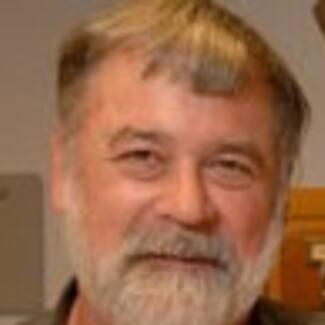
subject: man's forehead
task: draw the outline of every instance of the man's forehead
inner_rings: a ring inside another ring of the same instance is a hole
[[[155,59],[139,49],[127,48],[107,55],[97,66],[91,75],[89,84],[95,92],[99,91],[107,94],[113,87],[125,87],[132,84],[143,85],[149,85],[161,79],[177,88],[181,88],[194,97],[205,99],[219,97],[225,97],[238,98],[245,97],[250,94],[252,98],[263,96],[269,98],[272,92],[271,88],[263,74],[259,71],[258,66],[252,63],[246,67],[240,85],[227,86],[228,90],[222,89],[210,92],[196,89],[190,72],[185,73],[180,77],[178,72],[173,71],[173,67],[165,65],[159,66]]]
[[[194,136],[200,133],[209,133],[208,129],[215,129],[214,135],[218,134],[218,127],[221,133],[223,128],[219,123],[212,122],[222,118],[225,124],[229,123],[240,132],[240,127],[235,127],[234,120],[249,120],[249,114],[254,115],[255,120],[262,120],[268,124],[267,128],[273,129],[272,124],[273,119],[270,107],[270,99],[268,90],[260,80],[253,80],[238,92],[231,94],[211,95],[194,93],[190,87],[182,82],[173,80],[166,74],[156,74],[146,78],[142,76],[146,62],[141,56],[135,56],[124,52],[122,56],[108,57],[98,67],[92,79],[92,98],[96,101],[91,101],[89,105],[93,111],[99,112],[99,118],[95,118],[93,124],[95,129],[99,124],[103,126],[105,135],[120,140],[130,139],[135,134],[134,129],[146,130],[146,138],[152,140],[162,139],[166,142],[167,137],[158,137],[156,131],[163,127],[174,135],[175,129],[179,135],[183,126],[190,124],[193,131],[196,124]],[[229,111],[224,109],[221,117],[218,113],[218,107],[229,107]],[[251,124],[252,133],[256,128]],[[199,124],[206,127],[198,129]],[[116,132],[116,127],[123,129]],[[234,119],[233,115],[238,116]]]

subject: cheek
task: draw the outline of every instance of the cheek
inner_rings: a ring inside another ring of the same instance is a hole
[[[233,242],[236,247],[238,252],[242,258],[254,257],[259,253],[268,229],[272,214],[269,197],[266,192],[260,189],[251,189],[247,191],[236,191],[219,193],[215,202],[219,209],[221,217],[220,226],[221,231]]]
[[[96,253],[113,251],[119,248],[122,241],[127,238],[128,233],[130,229],[144,213],[144,211],[149,204],[150,200],[150,195],[137,186],[125,180],[106,170],[103,172],[100,168],[96,168],[89,171],[84,171],[81,186],[84,190],[83,200],[84,212],[84,226],[88,235],[88,240]]]

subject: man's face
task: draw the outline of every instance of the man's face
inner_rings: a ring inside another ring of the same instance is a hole
[[[171,81],[167,73],[143,79],[144,60],[135,56],[120,55],[103,62],[90,79],[83,101],[88,111],[73,142],[72,157],[62,185],[65,191],[60,203],[64,208],[64,216],[81,291],[104,319],[112,319],[118,324],[162,324],[166,325],[197,324],[225,325],[237,319],[254,300],[263,282],[279,229],[273,230],[279,217],[274,216],[278,176],[274,121],[270,105],[270,95],[264,86],[253,80],[237,94],[225,96],[206,96],[194,94],[185,83]]]

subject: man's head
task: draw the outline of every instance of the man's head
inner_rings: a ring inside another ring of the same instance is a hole
[[[308,106],[295,81],[279,59],[257,34],[239,20],[209,0],[133,0],[121,2],[108,11],[77,28],[63,45],[59,70],[59,106],[58,127],[54,136],[52,191],[55,210],[63,216],[82,297],[101,321],[118,325],[137,324],[151,325],[210,324],[240,324],[246,317],[253,303],[259,294],[271,262],[272,254],[281,237],[282,213],[290,173],[300,146],[302,132],[308,116]]]

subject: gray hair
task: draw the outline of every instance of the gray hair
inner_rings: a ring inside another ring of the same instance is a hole
[[[300,149],[302,136],[310,114],[310,108],[304,95],[292,74],[277,55],[256,31],[245,24],[242,20],[211,0],[119,0],[116,5],[88,20],[73,30],[62,46],[59,59],[58,76],[58,114],[60,122],[67,126],[66,130],[76,129],[81,111],[80,107],[75,109],[81,96],[87,76],[102,59],[113,52],[123,49],[140,49],[148,60],[143,76],[147,77],[162,70],[170,72],[173,78],[189,81],[193,91],[202,94],[222,93],[231,95],[240,85],[244,84],[249,74],[255,69],[272,92],[282,154],[289,163],[290,170]]]

